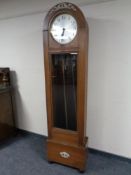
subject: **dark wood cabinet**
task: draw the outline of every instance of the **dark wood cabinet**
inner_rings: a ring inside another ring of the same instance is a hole
[[[0,140],[7,138],[9,136],[13,135],[15,130],[14,127],[14,118],[13,109],[12,92],[12,88],[10,82],[10,73],[9,68],[0,68]]]
[[[82,12],[75,4],[69,3],[64,2],[56,5],[49,11],[45,19],[44,30],[44,62],[45,68],[46,90],[47,113],[48,117],[48,131],[47,150],[48,160],[60,163],[74,167],[84,171],[86,162],[87,154],[86,147],[87,149],[86,124],[86,111],[87,103],[86,105],[87,89],[87,64],[88,42],[88,26]]]

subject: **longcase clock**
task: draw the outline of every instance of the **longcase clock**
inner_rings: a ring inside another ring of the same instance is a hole
[[[71,3],[64,2],[56,5],[49,11],[45,19],[44,28],[44,61],[45,69],[46,91],[47,114],[48,118],[48,130],[47,149],[47,153],[48,161],[55,162],[59,163],[77,168],[81,171],[84,171],[86,162],[87,154],[86,120],[86,116],[87,78],[87,65],[88,31],[88,27],[85,19],[80,9],[75,5]]]

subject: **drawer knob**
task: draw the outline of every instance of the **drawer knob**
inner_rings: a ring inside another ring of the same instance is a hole
[[[63,158],[68,159],[70,156],[70,154],[66,152],[60,152],[60,156]]]

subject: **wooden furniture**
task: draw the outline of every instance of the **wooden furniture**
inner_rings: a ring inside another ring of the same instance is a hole
[[[12,95],[12,88],[10,84],[10,72],[9,68],[0,68],[0,140],[4,139],[10,136],[14,133],[14,123],[13,112]]]
[[[44,28],[44,62],[45,68],[46,90],[47,113],[48,117],[48,129],[47,152],[48,160],[52,162],[57,162],[62,164],[71,166],[77,168],[81,171],[84,171],[85,169],[87,154],[86,119],[86,110],[87,102],[86,104],[87,90],[87,63],[88,41],[88,27],[85,19],[80,9],[76,5],[69,3],[64,2],[56,5],[49,11],[45,19]]]

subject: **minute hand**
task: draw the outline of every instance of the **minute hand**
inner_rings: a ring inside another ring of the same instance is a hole
[[[65,29],[64,27],[61,35],[62,36],[64,36],[65,30]]]

